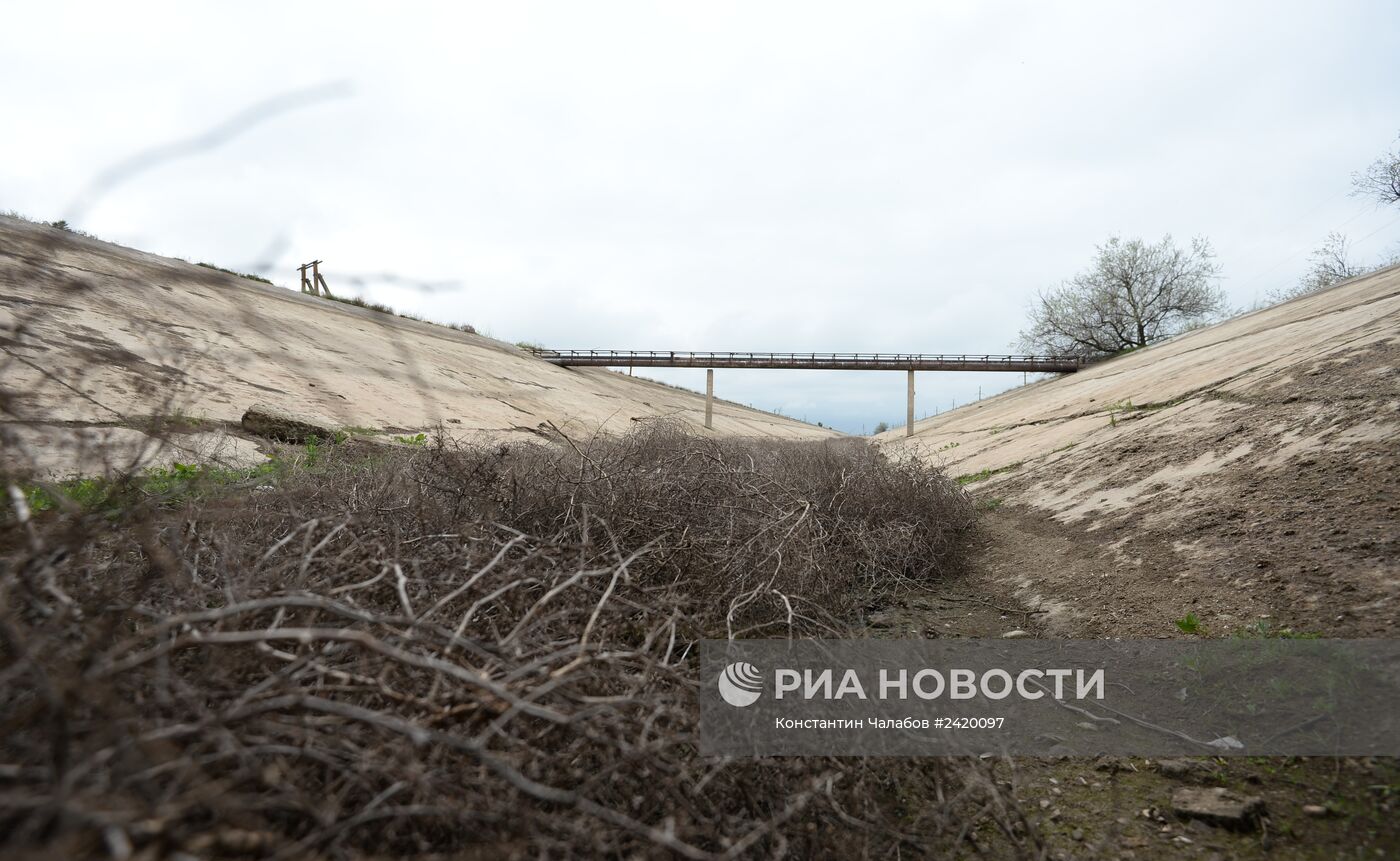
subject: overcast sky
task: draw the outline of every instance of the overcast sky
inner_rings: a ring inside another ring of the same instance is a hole
[[[1400,3],[755,3],[354,4],[350,3],[9,3],[0,26],[4,130],[0,137],[0,208],[51,221],[76,211],[76,226],[123,245],[238,268],[271,261],[271,278],[294,289],[296,263],[319,257],[333,290],[348,273],[390,272],[459,286],[430,293],[373,281],[358,292],[437,320],[469,322],[494,337],[568,347],[989,353],[1008,350],[1036,290],[1075,273],[1107,236],[1207,235],[1217,247],[1231,301],[1244,306],[1298,280],[1311,249],[1333,229],[1351,236],[1359,259],[1377,258],[1400,242],[1400,215],[1349,195],[1349,177],[1391,146],[1400,132]],[[902,374],[719,370],[717,394],[856,432],[903,418]],[[310,89],[328,97],[268,116],[206,150],[169,160],[92,194],[103,170],[145,150],[203,133],[265,99]],[[920,374],[920,415],[1021,382],[1018,375]],[[703,371],[653,371],[670,382],[703,387]]]

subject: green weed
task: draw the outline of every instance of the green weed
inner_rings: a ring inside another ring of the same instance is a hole
[[[1183,633],[1193,635],[1203,633],[1203,629],[1200,620],[1194,612],[1188,612],[1185,616],[1174,621],[1175,626]]]
[[[960,485],[966,485],[976,483],[990,478],[995,475],[1004,473],[1018,469],[1022,466],[1022,462],[1016,462],[1006,466],[994,469],[989,468],[976,473],[959,476],[955,481]]]
[[[186,499],[205,496],[217,490],[272,476],[285,468],[281,461],[272,460],[250,468],[232,468],[189,464],[176,462],[167,467],[156,467],[141,475],[119,480],[97,477],[79,477],[51,483],[29,485],[23,488],[28,506],[35,514],[66,507],[74,507],[81,511],[115,516],[135,504],[148,500],[168,505]]]

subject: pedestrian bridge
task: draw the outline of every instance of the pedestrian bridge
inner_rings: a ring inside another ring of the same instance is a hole
[[[529,352],[550,363],[566,367],[654,367],[705,368],[707,372],[705,427],[712,427],[714,368],[860,370],[907,371],[907,411],[906,436],[913,433],[916,371],[968,371],[1065,373],[1077,371],[1089,364],[1087,360],[1077,356],[866,353],[804,353],[685,351],[659,351],[526,348]]]
[[[551,363],[562,366],[732,368],[929,371],[992,371],[1065,373],[1080,370],[1087,362],[1080,357],[1044,355],[999,355],[871,353],[833,353],[598,350],[532,348],[530,352]]]

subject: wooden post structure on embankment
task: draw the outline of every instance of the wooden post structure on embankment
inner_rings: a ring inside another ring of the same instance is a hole
[[[319,266],[320,260],[315,260],[299,267],[301,292],[311,295],[333,298],[331,293],[324,279],[319,272]]]
[[[706,380],[706,394],[705,417],[704,427],[708,429],[712,429],[713,400],[714,384],[714,369],[707,369]]]
[[[913,436],[913,429],[915,410],[915,372],[912,368],[907,371],[907,399],[906,422],[906,437]]]

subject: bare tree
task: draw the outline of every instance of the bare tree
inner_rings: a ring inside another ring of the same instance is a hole
[[[1373,268],[1355,263],[1350,259],[1349,239],[1339,232],[1332,232],[1310,256],[1310,266],[1295,288],[1280,293],[1277,297],[1280,301],[1315,292],[1347,279],[1366,273]]]
[[[1188,249],[1177,246],[1169,235],[1154,245],[1141,240],[1112,237],[1100,247],[1091,266],[1058,286],[1041,292],[1031,309],[1029,326],[1020,333],[1018,347],[1026,351],[1076,355],[1100,355],[1150,345],[1225,311],[1225,294],[1216,286],[1220,270],[1208,240],[1199,237],[1192,240]]]
[[[1373,197],[1383,205],[1400,204],[1400,142],[1395,148],[1379,157],[1364,171],[1353,174],[1352,182],[1355,195]]]

